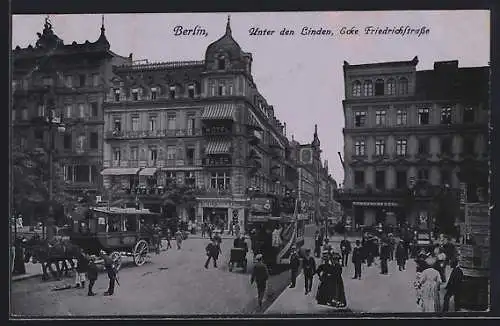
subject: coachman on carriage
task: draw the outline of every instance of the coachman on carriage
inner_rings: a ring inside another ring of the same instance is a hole
[[[147,209],[108,207],[97,207],[91,209],[85,214],[83,219],[75,222],[74,229],[71,237],[71,241],[76,244],[89,254],[99,255],[101,250],[105,251],[113,260],[116,268],[120,269],[122,256],[127,256],[132,257],[136,266],[140,266],[144,264],[151,249],[158,253],[157,248],[152,248],[159,246],[158,239],[155,235],[153,226],[159,222],[160,215]]]

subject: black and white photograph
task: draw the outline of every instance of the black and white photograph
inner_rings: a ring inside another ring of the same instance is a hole
[[[106,317],[202,317],[358,316],[368,313],[463,314],[490,310],[490,12],[486,10],[410,11],[366,11],[62,14],[12,15],[10,67],[11,73],[9,248],[11,318]]]

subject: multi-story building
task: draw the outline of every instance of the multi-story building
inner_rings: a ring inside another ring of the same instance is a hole
[[[298,155],[297,172],[298,170],[298,197],[301,203],[302,211],[309,216],[310,220],[318,223],[322,220],[326,219],[328,214],[326,209],[328,200],[325,192],[329,184],[328,173],[328,168],[323,166],[321,158],[321,153],[320,142],[317,131],[317,126],[316,124],[312,142],[308,144],[299,144],[294,142],[297,149]]]
[[[99,190],[101,182],[103,139],[103,127],[104,123],[102,106],[112,74],[111,65],[128,63],[130,59],[116,54],[110,51],[110,44],[105,36],[104,19],[99,38],[94,42],[76,43],[66,44],[56,35],[50,22],[46,19],[42,33],[38,33],[38,39],[34,47],[30,45],[25,48],[16,47],[12,52],[13,68],[13,97],[12,116],[14,127],[14,141],[25,148],[48,147],[51,136],[46,124],[41,123],[51,117],[63,122],[65,126],[65,132],[54,136],[55,158],[63,168],[59,171],[65,181],[67,191],[78,193],[84,190],[95,193]]]
[[[204,60],[124,65],[114,68],[115,77],[108,93],[105,108],[104,186],[109,189],[112,185],[119,184],[131,192],[138,186],[149,187],[148,194],[139,196],[141,202],[152,209],[157,209],[161,204],[161,189],[174,184],[197,188],[197,204],[188,208],[179,207],[176,212],[182,218],[199,221],[225,221],[226,227],[232,218],[237,218],[243,227],[248,211],[248,188],[282,194],[288,189],[293,189],[294,170],[284,126],[275,116],[273,106],[269,105],[258,90],[252,76],[252,55],[243,51],[232,36],[230,24],[228,19],[225,34],[207,47]]]
[[[408,61],[352,65],[344,61],[345,98],[343,106],[345,120],[344,137],[345,174],[344,187],[337,195],[347,214],[353,216],[356,224],[367,225],[382,222],[394,224],[405,220],[412,224],[432,221],[430,203],[443,186],[448,185],[455,193],[460,187],[460,182],[480,184],[487,187],[488,163],[488,99],[489,67],[458,68],[458,61],[435,62],[433,70],[417,71],[418,58]],[[417,204],[409,212],[404,203],[408,188],[419,190],[411,192]]]

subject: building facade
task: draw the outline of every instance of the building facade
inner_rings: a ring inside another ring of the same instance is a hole
[[[371,225],[377,223],[395,224],[405,221],[411,224],[432,222],[430,205],[431,200],[444,187],[448,187],[455,193],[459,192],[460,185],[471,175],[483,185],[487,185],[488,161],[488,99],[489,67],[458,68],[458,61],[435,62],[433,70],[417,71],[418,58],[408,61],[352,65],[344,61],[345,98],[343,106],[345,120],[344,137],[345,176],[343,189],[338,191],[336,197],[357,225]],[[416,202],[410,211],[405,204],[409,193]]]
[[[115,67],[113,71],[116,75],[108,92],[104,106],[105,122],[104,168],[102,172],[105,189],[112,190],[117,186],[131,194],[138,188],[146,188],[146,194],[135,194],[146,208],[159,209],[162,189],[176,185],[196,189],[196,205],[186,208],[178,207],[177,216],[194,221],[223,222],[227,226],[234,217],[243,227],[249,206],[248,189],[280,195],[295,189],[297,178],[289,142],[285,135],[285,126],[275,115],[273,106],[268,104],[257,88],[252,76],[252,55],[243,51],[233,38],[228,18],[225,34],[207,47],[204,60],[196,61],[153,63],[146,62]]]
[[[330,196],[332,188],[336,188],[336,183],[330,175],[328,169],[327,161],[323,162],[321,156],[321,144],[318,135],[316,124],[312,142],[308,144],[299,144],[293,140],[298,155],[297,160],[298,184],[298,197],[301,204],[302,211],[309,217],[311,222],[322,223],[333,214],[332,207],[333,197]]]
[[[50,117],[65,124],[65,132],[55,135],[54,140],[55,158],[62,168],[58,171],[64,179],[66,190],[77,194],[86,191],[97,193],[100,189],[101,181],[104,118],[103,113],[103,104],[109,81],[112,77],[112,66],[129,62],[130,58],[122,57],[110,51],[110,45],[105,35],[104,19],[99,38],[94,42],[76,43],[66,44],[56,35],[50,22],[46,19],[42,33],[38,33],[38,39],[34,47],[30,45],[25,48],[16,47],[12,53],[13,68],[12,85],[13,96],[12,115],[14,130],[14,141],[23,148],[47,148],[50,144],[51,135],[45,121]]]

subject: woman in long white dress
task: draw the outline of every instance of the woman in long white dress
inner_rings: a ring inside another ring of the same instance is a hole
[[[418,276],[420,302],[419,306],[420,306],[422,312],[441,312],[441,305],[440,292],[441,278],[440,274],[436,269],[432,267],[435,262],[435,258],[431,257],[426,259],[427,268]]]

